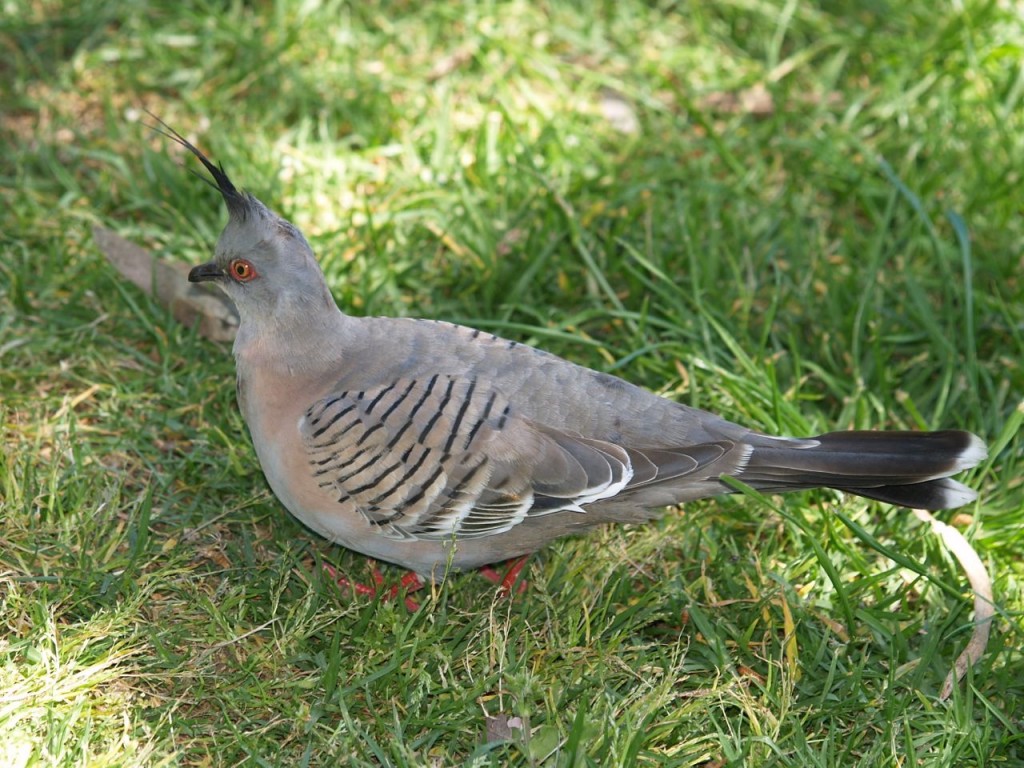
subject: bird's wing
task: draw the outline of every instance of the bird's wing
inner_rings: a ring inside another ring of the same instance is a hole
[[[544,426],[518,416],[499,390],[477,378],[460,378],[437,374],[428,378],[402,379],[372,390],[338,392],[315,403],[305,413],[299,426],[313,480],[335,497],[344,510],[354,510],[385,535],[403,539],[434,539],[480,537],[506,532],[529,517],[567,510],[582,511],[587,504],[614,496],[626,489],[679,477],[706,466],[727,451],[728,445],[708,444],[680,450],[638,450]]]

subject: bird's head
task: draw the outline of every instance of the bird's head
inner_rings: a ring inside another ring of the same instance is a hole
[[[188,276],[189,282],[215,282],[236,304],[242,324],[282,323],[288,318],[321,311],[326,304],[335,309],[334,302],[311,248],[301,231],[290,222],[272,211],[254,196],[237,188],[220,165],[215,164],[193,145],[160,120],[163,129],[156,130],[184,147],[200,160],[214,181],[199,176],[220,192],[227,206],[229,219],[217,242],[212,261],[193,267]]]

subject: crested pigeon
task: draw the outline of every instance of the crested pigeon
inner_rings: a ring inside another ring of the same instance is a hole
[[[605,523],[636,523],[656,518],[665,507],[732,491],[726,475],[767,493],[825,487],[915,509],[955,508],[976,499],[975,492],[949,476],[975,466],[987,456],[985,444],[970,432],[844,431],[803,438],[769,436],[656,395],[613,376],[585,368],[548,353],[474,329],[437,321],[347,315],[338,309],[311,248],[300,230],[232,183],[224,170],[167,125],[160,131],[192,153],[209,172],[228,209],[229,220],[219,238],[212,261],[192,268],[189,281],[216,283],[236,305],[241,320],[234,344],[238,401],[266,479],[280,502],[312,531],[353,550],[436,579],[448,569],[469,569],[532,553],[554,539]]]

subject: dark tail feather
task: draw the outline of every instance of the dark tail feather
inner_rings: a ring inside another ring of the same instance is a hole
[[[748,463],[738,475],[739,479],[762,490],[790,490],[815,487],[828,487],[906,507],[934,510],[960,507],[976,498],[975,491],[948,477],[974,466],[987,456],[983,442],[971,433],[960,431],[916,432],[882,432],[852,431],[829,433],[805,440],[764,439],[756,441]]]
[[[969,503],[977,498],[977,493],[972,489],[957,481],[946,478],[913,484],[881,486],[877,488],[836,488],[858,495],[884,502],[913,509],[935,510],[956,508]]]

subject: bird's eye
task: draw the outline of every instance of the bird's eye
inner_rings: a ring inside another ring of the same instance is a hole
[[[229,270],[232,277],[239,282],[248,282],[257,276],[257,272],[253,266],[249,261],[242,259],[233,259],[229,265]]]

